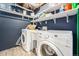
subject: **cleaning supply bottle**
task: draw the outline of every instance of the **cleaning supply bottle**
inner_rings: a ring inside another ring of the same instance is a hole
[[[65,6],[65,11],[72,9],[72,4],[71,3],[67,3]]]
[[[74,8],[72,9],[77,8],[78,4],[79,3],[72,3],[72,8]]]

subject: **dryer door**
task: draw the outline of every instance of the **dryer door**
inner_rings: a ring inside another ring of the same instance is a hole
[[[62,56],[63,55],[54,44],[47,41],[43,41],[41,42],[40,42],[37,48],[37,55],[40,56]]]

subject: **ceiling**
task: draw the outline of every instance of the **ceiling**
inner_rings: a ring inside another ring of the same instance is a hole
[[[45,3],[17,3],[23,7],[27,8],[28,9],[34,10],[38,8]]]

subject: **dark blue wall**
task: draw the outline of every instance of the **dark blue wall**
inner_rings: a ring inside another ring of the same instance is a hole
[[[56,25],[53,20],[51,20],[47,21],[47,24],[45,24],[45,21],[38,23],[37,22],[38,26],[38,27],[47,26],[48,30],[69,30],[73,31],[73,54],[76,55],[77,47],[77,36],[76,38],[77,34],[77,27],[76,29],[77,25],[77,15],[73,15],[75,16],[69,16],[69,23],[66,22],[66,17],[62,18],[60,18],[56,19],[57,23],[56,21]],[[41,23],[41,24],[40,25],[40,23]]]
[[[26,27],[29,22],[27,19],[24,19],[28,21],[22,21],[21,19],[17,19],[22,17],[14,15],[13,15],[5,13],[2,13],[1,11],[0,16],[0,50],[8,49],[9,48],[14,47],[18,38],[20,37],[21,33],[21,29]],[[11,16],[9,17],[6,16]],[[12,18],[11,19],[11,17],[12,17]]]

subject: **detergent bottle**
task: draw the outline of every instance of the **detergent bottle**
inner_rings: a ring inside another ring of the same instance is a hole
[[[67,3],[65,6],[65,11],[73,9],[72,8],[72,4],[71,3]]]

